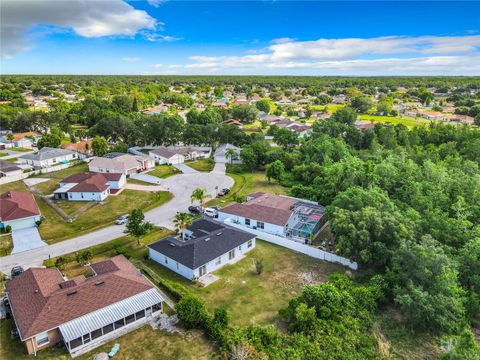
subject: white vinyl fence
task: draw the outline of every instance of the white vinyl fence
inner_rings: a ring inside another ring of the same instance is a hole
[[[358,268],[358,264],[346,258],[322,250],[317,248],[278,236],[270,234],[257,230],[251,228],[245,227],[240,224],[235,223],[230,219],[226,219],[225,222],[228,225],[253,234],[258,238],[277,245],[302,253],[311,257],[323,260],[331,263],[335,263],[343,265],[357,271]]]

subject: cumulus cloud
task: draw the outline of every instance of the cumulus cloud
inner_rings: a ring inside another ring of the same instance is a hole
[[[143,10],[138,10],[122,0],[92,0],[88,1],[78,0],[59,1],[51,0],[1,0],[1,57],[10,57],[33,47],[31,30],[40,25],[50,25],[71,30],[82,37],[96,37],[120,35],[127,36],[134,36],[140,29],[147,29],[154,32],[158,24],[156,20]]]
[[[122,57],[122,61],[129,62],[137,62],[141,60],[139,57],[124,57],[123,59]]]
[[[393,75],[430,74],[448,75],[452,74],[476,75],[480,74],[480,35],[472,36],[458,36],[442,37],[432,36],[410,37],[394,36],[365,39],[357,38],[335,39],[321,39],[313,41],[298,41],[289,38],[275,39],[265,53],[236,56],[206,56],[198,55],[190,57],[191,63],[182,66],[188,72],[204,72],[221,71],[225,73],[251,73],[262,74],[266,71],[270,73],[293,73],[332,74],[359,75],[374,75],[389,74]]]

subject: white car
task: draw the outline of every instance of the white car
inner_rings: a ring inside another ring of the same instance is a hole
[[[209,207],[210,208],[206,208],[204,209],[204,213],[206,216],[213,217],[217,217],[218,215],[218,211],[216,209]]]
[[[115,224],[120,225],[121,225],[125,224],[128,220],[129,215],[124,215],[120,217],[120,218],[116,220]]]

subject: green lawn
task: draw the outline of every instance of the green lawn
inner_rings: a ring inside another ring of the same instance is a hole
[[[13,244],[11,235],[9,234],[1,234],[0,237],[0,256],[5,256],[10,254],[13,248]]]
[[[178,282],[184,285],[194,293],[204,300],[210,309],[220,306],[227,308],[233,325],[245,325],[254,323],[262,325],[275,324],[279,309],[287,305],[290,298],[299,294],[307,283],[324,281],[328,275],[334,272],[344,272],[343,267],[318,260],[263,241],[257,241],[256,248],[247,254],[245,258],[232,265],[227,265],[214,273],[221,278],[204,289],[152,261],[146,261],[147,265],[159,275]],[[264,271],[260,276],[255,272],[254,259],[263,259]]]
[[[365,122],[383,123],[402,124],[410,128],[417,126],[421,126],[430,124],[431,120],[426,119],[418,117],[401,116],[395,117],[388,116],[372,115],[368,115],[364,114],[359,116],[359,120]]]
[[[11,147],[13,148],[9,148],[9,150],[19,152],[30,152],[34,150],[32,149],[25,148],[15,147]]]
[[[8,159],[4,160],[10,162],[14,163],[19,159],[17,158],[10,158]]]
[[[41,199],[37,198],[37,203],[42,214],[45,218],[39,229],[42,237],[47,243],[53,243],[96,230],[106,226],[112,225],[116,219],[120,216],[128,213],[135,208],[139,208],[145,211],[161,205],[171,199],[171,194],[167,192],[154,193],[131,190],[128,189],[116,196],[110,196],[103,202],[98,204],[81,215],[71,223],[67,223],[56,213],[54,209]]]
[[[127,183],[135,184],[139,185],[150,186],[155,186],[158,184],[154,184],[140,180],[131,178],[128,178],[127,181]]]
[[[8,156],[9,154],[1,152],[0,153],[0,157]]]
[[[213,199],[206,204],[209,205],[225,205],[234,201],[234,194],[246,196],[254,192],[259,191],[267,192],[275,194],[286,194],[287,189],[275,182],[269,183],[266,178],[264,172],[241,173],[241,174],[227,172],[228,175],[234,179],[234,183],[229,194],[221,198]]]
[[[120,343],[121,347],[114,360],[143,360],[166,359],[210,359],[213,352],[213,347],[200,331],[189,331],[184,334],[169,334],[164,331],[152,329],[148,324],[134,331],[112,341],[86,354],[76,358],[79,360],[91,360],[95,354],[102,352],[109,352],[112,347],[115,343]],[[10,332],[13,327],[13,321],[9,320],[0,320],[0,359],[11,360],[27,360],[32,359],[32,356],[27,355],[24,347],[19,340],[11,340],[10,336]],[[63,360],[70,360],[71,358],[62,343],[55,346],[38,352],[35,359],[44,360],[50,359]]]
[[[198,171],[204,172],[208,172],[212,171],[215,165],[215,163],[212,159],[209,158],[205,159],[200,159],[195,161],[187,162],[184,164]]]
[[[327,110],[329,114],[332,114],[336,112],[337,110],[342,108],[345,107],[345,104],[328,104],[325,106],[326,105],[314,105],[310,106],[311,110],[316,111],[321,111],[325,110],[325,107],[327,107]]]
[[[161,178],[167,178],[174,175],[181,173],[181,171],[170,165],[158,165],[152,170],[147,173],[150,175],[155,176]]]
[[[62,170],[36,175],[35,177],[49,178],[61,180],[71,175],[83,172],[87,172],[89,171],[88,166],[88,164],[82,161],[81,162]]]

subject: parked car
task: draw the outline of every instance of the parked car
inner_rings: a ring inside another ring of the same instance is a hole
[[[210,208],[205,208],[204,213],[206,216],[213,217],[218,217],[218,211],[216,209],[209,207]]]
[[[230,189],[226,188],[222,189],[217,195],[217,197],[222,197],[226,195],[230,192]]]
[[[188,208],[189,214],[193,216],[197,216],[201,215],[202,211],[200,207],[201,206],[189,206]]]
[[[16,266],[11,269],[11,279],[12,279],[17,276],[23,273],[24,271],[23,267],[19,266]]]
[[[218,212],[221,208],[221,207],[217,205],[213,205],[212,207],[211,205],[211,208],[216,210]]]
[[[119,225],[123,225],[124,224],[128,221],[129,215],[124,215],[122,216],[116,220],[115,224]]]

